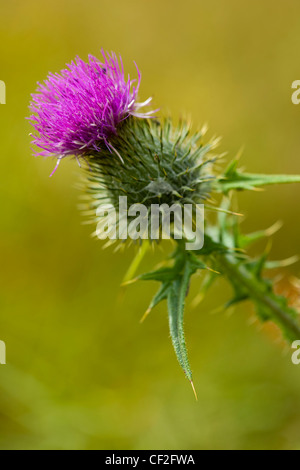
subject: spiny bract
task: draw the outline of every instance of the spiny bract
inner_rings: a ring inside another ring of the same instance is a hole
[[[217,143],[215,139],[204,145],[202,139],[205,129],[191,135],[189,125],[184,122],[177,126],[173,125],[170,119],[165,120],[162,124],[156,120],[142,120],[131,117],[123,123],[118,131],[118,135],[111,143],[118,146],[118,151],[122,160],[105,149],[100,152],[93,152],[88,158],[88,166],[86,174],[86,192],[88,196],[88,201],[84,208],[96,223],[100,220],[96,215],[98,210],[104,205],[111,204],[118,212],[119,208],[119,196],[127,196],[127,205],[142,204],[150,211],[151,205],[156,204],[160,205],[167,204],[169,208],[174,204],[178,204],[182,207],[186,204],[191,204],[195,207],[206,200],[209,195],[211,183],[215,178],[212,172],[212,167],[216,157],[210,153]],[[149,216],[149,239],[151,231]]]

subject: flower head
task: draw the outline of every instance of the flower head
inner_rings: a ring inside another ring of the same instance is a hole
[[[141,112],[140,108],[149,104],[151,97],[143,103],[136,102],[141,76],[137,67],[138,79],[137,84],[133,86],[135,80],[125,79],[122,61],[113,52],[110,56],[102,51],[104,62],[90,55],[87,63],[78,57],[59,73],[49,75],[43,84],[38,84],[37,93],[32,95],[32,100],[30,108],[33,113],[30,119],[38,135],[34,136],[33,143],[43,150],[35,154],[45,156],[57,156],[58,162],[65,156],[72,155],[78,158],[94,151],[100,151],[105,146],[111,149],[110,137],[116,135],[118,125],[129,116],[133,115],[142,118],[150,117],[151,112],[145,113]]]

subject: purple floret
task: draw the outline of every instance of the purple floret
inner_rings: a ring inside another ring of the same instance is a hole
[[[56,156],[59,162],[65,156],[72,155],[76,157],[83,157],[93,151],[100,151],[103,144],[114,150],[109,141],[111,136],[116,134],[119,123],[131,115],[142,118],[148,118],[152,112],[142,113],[140,108],[149,104],[151,97],[143,103],[136,102],[141,76],[137,67],[138,78],[137,85],[133,86],[135,80],[125,79],[122,61],[120,57],[120,64],[115,54],[106,54],[102,51],[104,61],[102,62],[90,55],[88,64],[78,57],[59,73],[49,74],[46,81],[42,84],[38,84],[37,93],[32,95],[30,109],[34,114],[29,118],[38,134],[34,136],[33,143],[43,150],[35,155],[50,156]]]

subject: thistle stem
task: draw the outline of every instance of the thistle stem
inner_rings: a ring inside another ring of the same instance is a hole
[[[295,317],[298,313],[290,307],[282,305],[279,298],[274,293],[269,291],[264,283],[258,280],[251,271],[231,257],[227,255],[218,255],[216,259],[220,269],[229,279],[239,284],[249,296],[253,300],[258,304],[262,306],[270,312],[272,320],[284,329],[286,334],[290,340],[300,339],[300,324]]]

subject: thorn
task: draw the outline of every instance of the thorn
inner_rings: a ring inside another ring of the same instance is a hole
[[[228,210],[217,207],[210,206],[206,205],[206,209],[209,210],[223,213],[236,216],[243,217],[244,217],[244,214],[236,212],[235,212]]]
[[[213,269],[207,266],[206,265],[206,269],[209,271],[219,275],[222,274],[220,272]]]
[[[150,313],[152,309],[149,307],[144,314],[140,320],[140,323],[141,325]]]
[[[275,222],[272,226],[265,230],[265,233],[267,237],[271,237],[273,235],[279,230],[280,230],[283,225],[283,222],[279,220],[280,221]]]
[[[244,217],[244,214],[232,211],[231,211],[226,212],[230,215],[236,215],[234,216]]]
[[[136,278],[126,281],[121,284],[121,287],[124,287],[133,283],[139,280],[138,279],[136,276]]]
[[[244,249],[240,248],[239,248],[233,247],[235,248],[231,248],[227,251],[235,253],[239,255],[240,259],[248,260],[249,258],[248,254],[247,253]]]
[[[191,379],[190,381],[195,397],[196,401],[198,401],[197,393],[196,392],[193,381]]]
[[[297,255],[295,255],[291,257],[277,262],[278,266],[279,267],[287,267],[298,262],[299,260],[299,256]],[[270,263],[272,266],[272,261]]]

